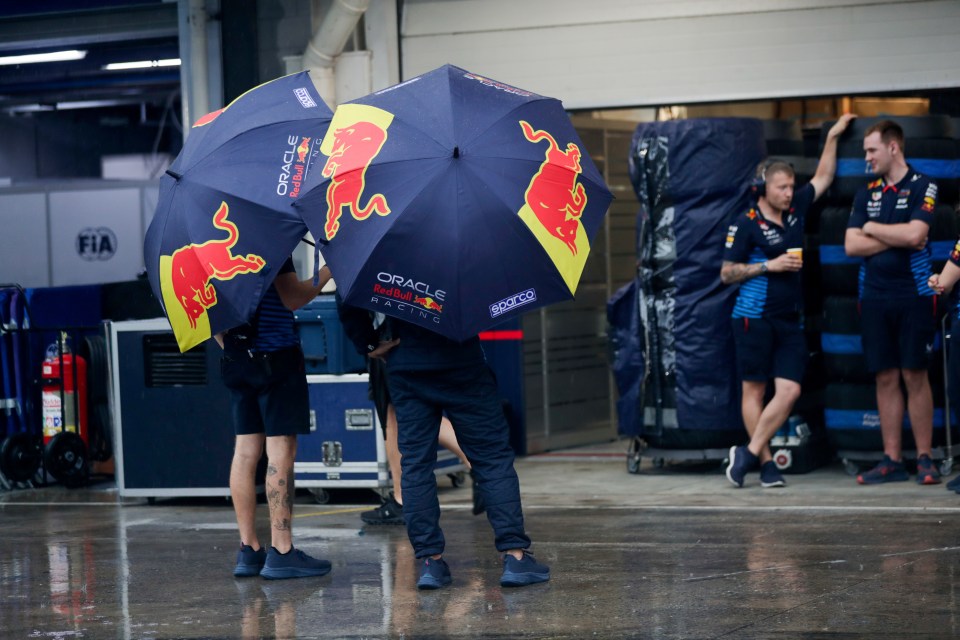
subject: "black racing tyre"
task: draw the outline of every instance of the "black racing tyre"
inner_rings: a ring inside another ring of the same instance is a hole
[[[822,344],[826,377],[829,382],[844,382],[868,384],[873,383],[874,375],[867,370],[862,348],[858,298],[850,296],[827,296],[824,300]]]
[[[824,295],[857,295],[860,263],[861,259],[848,257],[844,249],[844,241],[850,213],[850,206],[826,206],[821,214],[820,227],[820,249],[819,254],[821,287]]]
[[[803,259],[804,265],[801,278],[804,311],[807,316],[819,316],[822,311],[822,284],[820,264],[820,253],[819,246],[808,246],[804,247]]]
[[[762,120],[763,128],[763,134],[766,141],[803,141],[803,131],[798,120],[768,119]],[[802,152],[796,155],[803,155]]]
[[[765,139],[768,159],[775,159],[782,160],[791,164],[796,170],[795,158],[804,158],[804,148],[802,139],[791,140],[779,139]]]

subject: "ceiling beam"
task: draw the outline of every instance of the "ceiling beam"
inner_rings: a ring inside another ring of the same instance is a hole
[[[0,52],[24,51],[57,48],[75,48],[86,43],[101,43],[134,39],[157,38],[176,36],[178,32],[177,3],[165,2],[158,4],[126,7],[119,9],[35,15],[0,19]]]

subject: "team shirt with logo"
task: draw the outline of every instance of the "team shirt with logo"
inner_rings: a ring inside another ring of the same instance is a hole
[[[899,224],[920,220],[931,226],[937,195],[937,184],[909,167],[906,175],[898,184],[888,184],[882,179],[875,180],[860,189],[855,197],[847,228],[862,228],[866,222],[871,221],[883,224]],[[891,298],[910,298],[918,296],[931,296],[935,294],[927,285],[927,280],[932,271],[931,250],[929,243],[921,250],[892,247],[864,259],[860,269],[860,299]]]
[[[782,214],[782,227],[766,219],[758,208],[753,208],[738,217],[728,230],[723,260],[735,263],[755,264],[771,260],[785,253],[788,248],[802,248],[804,239],[804,222],[807,212],[815,197],[815,190],[811,184],[807,184],[795,191],[790,209]],[[741,283],[732,316],[736,318],[795,317],[802,311],[802,298],[801,277],[799,272],[787,272],[773,273],[768,272]]]

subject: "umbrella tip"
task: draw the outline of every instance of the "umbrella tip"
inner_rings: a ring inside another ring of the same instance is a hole
[[[455,146],[453,152],[453,156],[454,158],[458,158],[460,157],[460,153],[459,148],[458,146]]]
[[[171,176],[172,177],[177,180],[179,180],[182,178],[182,174],[172,171],[168,169],[168,170],[165,171],[166,174]]]

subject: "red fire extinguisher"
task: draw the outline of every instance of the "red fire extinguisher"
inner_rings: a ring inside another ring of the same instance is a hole
[[[43,439],[45,446],[59,433],[67,431],[78,434],[86,446],[89,446],[87,414],[87,372],[85,359],[70,352],[64,335],[58,344],[51,345],[48,349],[42,367],[42,391]],[[77,399],[74,394],[80,394]]]

